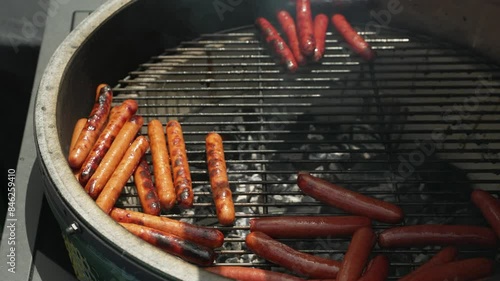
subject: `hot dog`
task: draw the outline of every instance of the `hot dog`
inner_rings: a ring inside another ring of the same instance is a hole
[[[216,267],[208,267],[204,269],[214,273],[239,281],[304,281],[303,279],[293,276],[287,274],[260,269],[256,268],[252,268],[239,266],[220,266]]]
[[[386,281],[389,274],[389,262],[388,258],[384,255],[377,255],[372,259],[368,265],[366,270],[362,276],[358,281]]]
[[[314,32],[310,0],[296,0],[296,12],[298,35],[300,44],[300,48],[303,55],[307,57],[313,56],[316,45],[315,41]]]
[[[282,29],[286,35],[288,42],[288,44],[296,60],[299,65],[306,65],[306,59],[301,53],[298,39],[297,34],[296,26],[293,17],[286,11],[282,10],[277,13],[277,17]]]
[[[298,185],[304,193],[320,201],[336,207],[350,213],[357,215],[365,216],[378,221],[389,223],[398,223],[402,221],[404,216],[402,209],[396,205],[380,200],[357,193],[321,179],[304,172],[299,172],[298,177]]]
[[[345,236],[351,235],[357,230],[363,227],[371,227],[371,221],[368,217],[354,216],[286,216],[282,217],[252,218],[250,221],[250,231],[260,231],[274,238],[304,238]]]
[[[222,246],[224,239],[223,233],[216,229],[212,228],[204,227],[191,224],[164,217],[155,216],[133,211],[117,208],[113,208],[110,215],[116,222],[130,223],[142,225],[173,234],[179,237],[193,242],[197,244],[212,248],[216,248]]]
[[[177,236],[151,228],[139,225],[126,223],[119,223],[132,233],[145,241],[161,249],[166,252],[177,256],[189,262],[202,266],[207,266],[212,264],[215,258],[215,254],[213,250],[209,248],[196,244],[187,240],[182,239]]]
[[[332,22],[334,26],[339,33],[349,45],[352,49],[352,50],[363,58],[368,61],[371,61],[376,57],[370,46],[364,39],[363,37],[358,34],[342,14],[336,14],[332,16]]]
[[[167,132],[168,148],[172,166],[174,185],[175,188],[177,201],[180,207],[185,208],[191,208],[193,205],[194,194],[192,188],[192,182],[186,150],[182,129],[180,124],[176,121],[169,121],[166,130]]]
[[[214,199],[218,219],[220,224],[225,225],[233,225],[235,218],[234,204],[232,198],[232,193],[229,184],[224,154],[224,150],[221,136],[219,134],[211,132],[206,137],[206,151],[208,172],[210,179],[213,201]]]
[[[315,17],[314,22],[314,33],[315,41],[316,45],[314,51],[313,59],[315,62],[319,62],[323,57],[325,51],[326,31],[327,33],[329,19],[328,18],[325,14],[319,14]]]
[[[449,246],[449,247],[444,248],[437,253],[429,260],[413,271],[407,275],[398,280],[401,281],[407,281],[413,276],[434,266],[445,264],[450,262],[454,260],[457,256],[458,250],[454,247]]]
[[[74,169],[79,169],[82,165],[100,134],[102,129],[107,121],[111,106],[113,95],[111,88],[107,85],[100,87],[99,96],[93,107],[86,124],[82,130],[76,143],[73,149],[70,151],[68,159],[69,165]]]
[[[335,278],[340,268],[340,262],[300,252],[280,242],[261,232],[252,232],[246,236],[246,247],[259,256],[271,262],[282,266],[283,267],[303,276],[313,278]]]
[[[473,258],[447,263],[442,265],[434,266],[426,270],[424,270],[407,279],[409,281],[441,281],[445,280],[462,281],[470,281],[489,276],[493,273],[494,262],[492,260],[484,258]]]
[[[144,136],[139,136],[129,147],[116,169],[98,197],[96,203],[105,213],[109,214],[115,203],[119,197],[122,190],[136,168],[145,153],[149,148],[149,143]]]
[[[134,175],[134,180],[143,211],[146,214],[154,215],[156,216],[160,214],[161,210],[159,199],[157,194],[156,189],[153,183],[148,162],[143,158],[135,170]]]
[[[120,105],[112,108],[108,122],[97,140],[93,146],[92,149],[82,165],[79,180],[84,187],[95,171],[100,163],[123,126],[136,112],[138,108],[137,102],[133,100],[126,100]]]
[[[340,269],[337,276],[337,281],[357,281],[361,276],[364,268],[367,262],[372,249],[376,241],[376,236],[372,229],[367,227],[362,228],[357,230],[354,234],[349,245]]]
[[[256,20],[255,23],[267,43],[275,54],[279,59],[281,64],[285,65],[288,71],[293,72],[297,71],[298,65],[293,53],[289,47],[271,23],[267,20],[261,17]]]
[[[78,139],[80,134],[82,131],[84,127],[87,122],[87,119],[85,118],[80,118],[76,123],[73,131],[69,149],[70,152],[74,147]],[[73,169],[73,173],[75,176],[77,180],[78,180],[80,173],[80,169]]]
[[[130,144],[136,136],[144,122],[142,117],[134,114],[130,119],[122,128],[113,142],[110,148],[106,154],[95,172],[86,184],[85,189],[88,194],[94,199],[96,199],[104,187],[122,158]]]
[[[496,199],[489,193],[483,190],[475,189],[471,194],[471,198],[473,203],[480,209],[482,213],[485,218],[497,235],[498,238],[500,238],[500,200]]]
[[[164,210],[170,210],[175,205],[176,199],[176,194],[172,178],[172,174],[165,135],[162,123],[156,119],[149,122],[148,127],[148,134],[150,141],[153,166],[155,178],[155,182],[161,206]]]
[[[484,248],[489,248],[497,246],[497,239],[495,234],[490,228],[468,225],[413,225],[411,226],[404,226],[387,229],[380,233],[379,238],[379,245],[384,248],[403,247],[415,247],[431,245],[462,246],[472,246]]]

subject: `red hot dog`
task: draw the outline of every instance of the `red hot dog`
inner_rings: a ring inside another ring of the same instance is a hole
[[[415,247],[431,245],[468,246],[472,246],[484,248],[489,248],[496,247],[497,243],[497,238],[494,232],[490,228],[468,225],[414,225],[410,226],[404,226],[388,229],[380,233],[379,238],[379,245],[384,248],[403,247]]]
[[[300,46],[301,51],[304,56],[308,57],[313,56],[316,45],[314,34],[314,29],[312,17],[311,7],[310,0],[296,0],[296,13],[298,34]]]
[[[261,232],[252,232],[246,236],[246,246],[253,252],[259,256],[273,263],[283,266],[283,267],[301,275],[312,278],[335,278],[340,268],[340,262],[329,259],[318,257],[297,251]]]
[[[351,235],[357,230],[363,227],[371,227],[371,221],[368,217],[354,216],[330,216],[326,217],[322,216],[285,216],[283,217],[254,218],[250,220],[250,231],[260,231],[274,238],[308,238],[334,236],[347,236]]]
[[[343,260],[342,265],[339,272],[337,276],[337,281],[356,281],[360,278],[364,268],[367,262],[372,249],[376,241],[376,236],[372,229],[367,227],[365,227],[356,231],[353,236]]]
[[[349,190],[303,172],[299,172],[297,181],[300,188],[304,193],[320,201],[336,207],[350,213],[357,215],[365,216],[378,221],[389,223],[398,223],[402,221],[404,216],[402,209],[395,205],[387,202],[363,195],[359,193]]]
[[[297,277],[282,273],[266,270],[255,268],[251,268],[239,266],[220,266],[216,267],[208,267],[204,269],[214,273],[233,279],[240,281],[305,281],[302,279]]]
[[[493,273],[494,261],[484,258],[472,258],[448,263],[432,267],[417,274],[408,279],[408,281],[441,281],[445,280],[462,281],[470,281],[489,276]]]
[[[319,14],[315,17],[314,22],[314,33],[316,46],[314,52],[313,60],[318,63],[323,57],[325,51],[326,31],[327,33],[329,19],[328,18],[325,14]]]
[[[288,42],[288,44],[296,60],[299,65],[306,65],[306,58],[302,54],[300,50],[299,41],[297,36],[297,32],[296,27],[294,20],[290,14],[286,11],[282,10],[277,13],[277,17],[282,29],[286,35]]]
[[[398,280],[401,281],[405,281],[409,280],[413,276],[434,266],[440,265],[448,263],[452,261],[457,257],[458,251],[455,247],[448,247],[442,249],[442,250],[437,253],[429,260],[413,271],[407,275]]]
[[[482,190],[477,189],[472,192],[471,197],[472,201],[481,211],[483,215],[497,235],[498,238],[500,238],[500,200],[495,198],[489,193]]]
[[[386,281],[389,274],[389,261],[387,257],[383,255],[377,255],[369,263],[365,272],[361,278],[357,280],[360,281]]]
[[[332,16],[332,23],[336,29],[339,33],[349,45],[355,53],[359,55],[367,61],[371,61],[376,57],[370,46],[364,39],[363,37],[358,34],[342,14],[336,14]]]
[[[256,20],[256,25],[261,32],[267,43],[280,60],[281,64],[285,65],[288,71],[293,72],[297,71],[298,65],[296,60],[292,52],[289,47],[271,23],[263,18],[261,17]]]

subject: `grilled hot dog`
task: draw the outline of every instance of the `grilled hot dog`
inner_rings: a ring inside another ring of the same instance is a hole
[[[366,270],[362,276],[358,281],[386,281],[389,274],[389,262],[388,258],[384,255],[377,255],[372,259],[368,265]]]
[[[298,185],[304,193],[318,200],[353,214],[358,215],[365,216],[378,221],[389,223],[398,223],[402,221],[404,216],[402,209],[395,205],[387,202],[363,195],[353,191],[349,190],[303,172],[299,172],[298,177]]]
[[[297,251],[261,232],[252,232],[246,236],[246,246],[253,252],[259,256],[273,263],[283,266],[283,267],[301,275],[312,278],[335,278],[340,268],[340,262],[329,259],[318,257]]]
[[[364,39],[363,37],[358,34],[344,16],[340,14],[336,14],[332,16],[332,23],[336,29],[352,49],[352,50],[363,58],[367,61],[371,61],[376,57],[370,46]]]
[[[337,276],[337,281],[356,281],[360,278],[364,268],[367,262],[372,249],[376,241],[376,236],[372,229],[367,227],[363,227],[355,232],[353,236],[343,260],[342,265],[339,272]]]
[[[180,207],[185,208],[191,208],[193,205],[194,194],[192,188],[192,182],[183,134],[181,126],[177,121],[171,121],[167,123],[167,136],[169,153],[172,165],[174,185],[175,188],[177,201]]]
[[[275,54],[279,59],[281,64],[285,65],[288,71],[293,72],[297,71],[298,65],[293,53],[289,47],[271,23],[267,20],[261,17],[256,20],[255,23],[267,43]]]
[[[489,276],[493,273],[494,262],[492,260],[484,258],[473,258],[447,263],[442,265],[434,266],[422,271],[407,279],[409,281],[441,281],[445,280],[462,281],[470,281]]]
[[[250,231],[260,231],[274,238],[303,238],[346,236],[351,235],[357,230],[363,227],[371,227],[371,221],[368,217],[354,216],[284,216],[280,217],[253,218],[250,221]]]
[[[407,275],[398,280],[401,281],[406,281],[412,278],[412,276],[413,276],[434,266],[445,264],[450,262],[454,260],[457,256],[458,250],[454,247],[449,246],[449,247],[444,248],[437,253],[429,260],[413,271]]]
[[[380,233],[379,238],[379,245],[384,248],[403,247],[415,247],[431,245],[468,246],[474,246],[484,248],[491,248],[497,246],[497,238],[494,232],[490,228],[468,225],[411,225],[391,228]]]
[[[172,174],[165,135],[162,123],[156,119],[149,122],[148,127],[148,134],[151,145],[151,150],[154,173],[155,183],[161,206],[164,210],[170,210],[175,205],[176,199],[176,194],[172,178]]]
[[[87,156],[90,152],[94,144],[98,138],[108,118],[110,112],[113,95],[111,88],[107,85],[100,85],[99,97],[95,103],[86,123],[73,149],[70,151],[68,159],[69,165],[74,169],[78,169],[81,167]]]
[[[324,14],[319,14],[315,17],[314,22],[314,33],[315,41],[316,45],[314,51],[313,59],[315,62],[319,62],[323,57],[325,50],[326,33],[328,28],[328,21],[329,21],[328,17]]]
[[[196,244],[187,240],[182,239],[177,236],[151,228],[139,225],[126,223],[119,223],[133,234],[147,242],[163,250],[168,253],[175,255],[187,261],[198,265],[205,266],[211,265],[215,258],[215,254],[213,250],[209,248]]]
[[[116,169],[98,197],[96,203],[105,213],[109,214],[109,213],[113,207],[126,183],[133,173],[145,153],[149,147],[149,143],[144,136],[139,136],[129,147]]]
[[[255,268],[251,268],[239,266],[220,266],[216,267],[208,267],[204,269],[214,273],[239,281],[303,281],[303,279],[297,277],[282,273],[266,270]]]
[[[115,221],[125,223],[130,223],[142,225],[175,235],[179,237],[193,242],[197,244],[212,248],[216,248],[222,246],[224,239],[223,233],[216,229],[212,228],[204,227],[191,224],[164,217],[155,216],[133,211],[117,208],[113,208],[110,215]]]
[[[298,35],[300,44],[300,48],[303,55],[307,57],[313,56],[316,45],[314,34],[314,29],[312,17],[311,7],[310,0],[296,0],[296,12]]]
[[[209,133],[206,137],[206,149],[207,163],[213,199],[215,203],[217,216],[220,224],[225,225],[233,225],[235,218],[234,204],[232,198],[232,193],[229,186],[228,175],[227,177],[223,145],[221,136],[216,133]]]
[[[482,213],[485,218],[497,235],[500,240],[500,200],[495,198],[489,193],[483,190],[475,189],[471,195],[472,202],[480,209]]]
[[[143,158],[135,170],[134,175],[134,181],[138,194],[139,199],[144,213],[152,215],[160,215],[161,209],[159,199],[157,194],[156,189],[153,183],[148,162]]]

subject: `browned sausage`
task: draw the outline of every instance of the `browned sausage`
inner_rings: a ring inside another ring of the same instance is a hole
[[[192,241],[197,244],[212,248],[221,247],[224,241],[224,236],[222,232],[216,229],[212,228],[199,226],[164,217],[155,216],[133,211],[116,208],[113,208],[110,214],[111,217],[118,222],[139,224],[179,236],[180,238]]]
[[[252,218],[250,221],[250,231],[260,231],[274,238],[304,238],[346,236],[351,235],[361,227],[371,227],[371,221],[368,217],[354,216],[285,216],[281,217],[274,217]]]
[[[319,62],[323,57],[325,51],[326,31],[327,33],[329,19],[328,18],[325,14],[319,14],[315,17],[314,22],[314,31],[316,47],[315,47],[313,59],[315,62]]]
[[[448,263],[441,265],[434,266],[422,271],[408,279],[408,281],[442,281],[446,280],[461,281],[470,281],[489,276],[493,273],[494,263],[492,260],[484,258],[470,258],[472,259],[467,259]]]
[[[87,119],[85,118],[80,118],[75,124],[71,140],[69,150],[70,151],[74,148],[78,139],[80,134],[85,126],[86,122],[87,124]]]
[[[81,172],[79,178],[80,182],[84,187],[97,168],[121,129],[126,122],[135,114],[138,108],[137,102],[133,100],[126,100],[121,105],[113,107],[110,114],[109,121],[92,148],[89,154],[86,158],[81,168]]]
[[[78,169],[81,167],[87,156],[90,152],[94,144],[98,138],[104,126],[107,121],[111,106],[113,95],[111,88],[107,85],[101,88],[98,98],[93,107],[86,124],[82,130],[76,143],[73,149],[70,151],[68,159],[69,165],[74,169]]]
[[[172,178],[172,174],[168,152],[165,134],[162,123],[158,120],[155,119],[150,121],[148,125],[148,134],[151,144],[151,150],[155,182],[161,206],[164,210],[170,210],[175,205],[176,199],[176,194]]]
[[[256,21],[255,23],[267,43],[275,54],[279,59],[281,64],[285,66],[287,70],[293,73],[298,70],[298,64],[293,53],[287,44],[279,34],[272,24],[264,18],[260,17]]]
[[[356,231],[353,236],[350,243],[347,251],[344,257],[341,268],[337,276],[337,281],[357,281],[361,276],[364,268],[367,263],[372,249],[375,244],[376,240],[375,234],[371,228],[365,227]]]
[[[455,247],[450,246],[443,249],[437,253],[429,260],[413,271],[407,275],[398,280],[401,281],[407,281],[413,276],[434,266],[445,264],[450,262],[456,259],[458,251]]]
[[[226,169],[227,171],[225,160],[222,139],[220,135],[212,132],[206,136],[206,151],[208,172],[209,174],[213,199],[215,204],[217,216],[220,224],[225,225],[233,225],[235,218],[235,212],[231,189],[230,189]]]
[[[141,128],[144,122],[142,117],[138,115],[133,115],[130,119],[122,128],[117,136],[95,172],[87,183],[85,187],[86,192],[94,199],[96,199],[104,187],[118,165],[130,144],[134,139]]]
[[[134,181],[138,194],[139,199],[144,213],[152,215],[160,215],[161,209],[159,199],[157,194],[156,189],[153,183],[149,165],[147,161],[143,158],[135,170],[134,175]]]
[[[389,223],[398,223],[402,221],[404,217],[403,212],[401,208],[393,204],[367,196],[361,194],[344,188],[304,172],[299,172],[298,177],[298,185],[304,193],[320,201],[338,208],[350,213],[357,215],[365,216],[378,221]]]
[[[219,266],[215,267],[208,267],[204,269],[214,273],[239,281],[304,281],[303,279],[283,273],[275,272],[256,268],[252,268],[240,266]]]
[[[299,65],[306,65],[306,59],[301,53],[298,39],[297,34],[296,26],[293,17],[286,11],[282,10],[277,13],[277,17],[282,29],[286,35],[288,41],[288,45],[290,48],[296,60]]]
[[[183,134],[181,126],[177,121],[168,121],[166,130],[167,132],[168,148],[172,166],[174,185],[175,188],[177,201],[180,207],[185,208],[191,208],[193,205],[194,194],[193,193],[191,176]]]
[[[261,232],[251,232],[246,237],[246,246],[253,252],[259,256],[273,263],[280,265],[285,268],[303,276],[313,278],[335,278],[340,268],[340,262],[325,258],[315,256],[297,251]]]
[[[387,280],[389,273],[389,262],[388,258],[384,255],[377,255],[372,259],[368,265],[366,270],[363,275],[358,281],[383,281]]]
[[[300,44],[301,52],[307,57],[313,56],[316,44],[314,36],[314,29],[312,17],[311,7],[310,0],[296,0],[296,12],[298,35]]]
[[[149,144],[147,140],[144,136],[139,136],[129,147],[116,169],[98,197],[96,203],[105,213],[109,213],[118,199],[123,188],[135,170],[143,156],[149,148]]]
[[[496,247],[497,243],[497,238],[494,232],[489,228],[470,225],[432,225],[416,225],[396,227],[382,231],[379,236],[379,245],[384,248],[403,247],[415,247],[431,245],[469,246],[488,248]]]
[[[500,238],[500,200],[495,198],[489,193],[483,190],[475,189],[471,195],[472,202],[480,209],[482,213],[485,218],[497,235],[498,238]]]
[[[209,248],[196,244],[187,240],[182,239],[177,236],[151,228],[134,224],[124,223],[119,223],[132,233],[145,241],[161,249],[166,252],[174,255],[194,264],[202,266],[207,266],[212,264],[216,256],[213,250]]]
[[[74,147],[78,139],[80,134],[82,131],[84,127],[87,122],[87,119],[85,118],[80,118],[76,123],[73,132],[70,144],[69,151],[71,151]],[[75,176],[77,180],[78,180],[80,173],[80,169],[73,169],[73,173]]]
[[[363,37],[358,34],[342,14],[336,14],[332,16],[332,22],[336,29],[339,33],[349,45],[352,49],[352,50],[363,58],[368,61],[371,61],[376,57],[370,46],[364,39]]]

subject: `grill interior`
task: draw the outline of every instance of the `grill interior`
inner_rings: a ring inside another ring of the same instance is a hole
[[[194,208],[189,210],[173,210],[164,216],[221,229],[226,235],[225,244],[218,252],[217,264],[251,266],[284,271],[252,254],[243,244],[250,218],[285,214],[302,215],[341,215],[346,213],[302,195],[295,182],[297,171],[309,171],[316,175],[362,193],[396,203],[404,209],[406,216],[404,224],[441,223],[487,225],[480,213],[470,202],[468,191],[477,186],[500,196],[500,98],[499,68],[469,50],[431,38],[393,29],[381,28],[381,33],[360,32],[379,54],[372,66],[352,55],[337,34],[328,33],[325,56],[321,63],[308,65],[294,74],[286,73],[260,41],[254,27],[248,26],[214,34],[205,34],[196,40],[182,43],[179,47],[168,49],[133,71],[114,88],[117,104],[127,98],[135,98],[139,104],[139,113],[148,120],[158,119],[164,123],[172,119],[178,119],[183,127],[196,197]],[[235,227],[222,227],[217,224],[206,168],[204,136],[211,131],[217,131],[223,136],[228,172],[237,214]],[[376,247],[372,253],[385,253],[391,261],[391,280],[404,274],[439,250],[439,247],[387,250]],[[348,238],[319,238],[315,239],[281,239],[287,244],[302,251],[341,260],[349,242]],[[132,181],[125,189],[118,205],[123,208],[141,210]],[[498,257],[498,249],[487,250],[463,249],[462,257],[477,256]],[[392,227],[386,224],[373,222],[377,231]],[[141,133],[147,134],[146,124]]]

